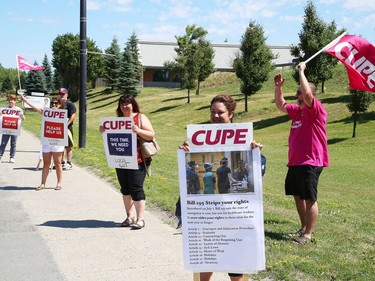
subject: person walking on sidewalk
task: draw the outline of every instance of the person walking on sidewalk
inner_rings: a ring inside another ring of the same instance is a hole
[[[6,147],[10,138],[10,163],[15,163],[16,145],[18,136],[14,135],[11,135],[3,134],[1,139],[0,152],[0,163]],[[4,108],[7,109],[12,109],[16,110],[19,117],[23,122],[25,119],[22,109],[16,106],[17,98],[18,97],[14,94],[10,94],[9,96],[8,94],[8,106]],[[0,111],[0,115],[2,114]]]
[[[278,109],[285,113],[287,113],[292,120],[289,138],[288,142],[289,146],[288,159],[288,170],[285,181],[285,191],[286,195],[292,195],[294,198],[301,225],[301,229],[288,235],[294,238],[294,242],[304,245],[311,242],[314,229],[318,216],[318,205],[317,201],[318,187],[318,181],[323,168],[329,166],[329,158],[326,128],[327,118],[327,112],[321,103],[315,98],[316,91],[316,87],[313,83],[309,83],[305,75],[304,71],[306,67],[306,63],[300,63],[297,67],[300,83],[296,92],[297,104],[289,104],[284,100],[282,87],[285,81],[283,77],[279,74],[274,77],[275,91],[275,102]]]
[[[76,115],[76,108],[74,104],[74,103],[69,100],[68,99],[69,93],[67,89],[65,88],[60,88],[59,90],[59,94],[60,96],[65,109],[67,109],[68,115],[67,113],[68,121],[68,146],[65,147],[66,153],[66,162],[65,164],[63,159],[63,169],[66,170],[70,170],[74,167],[72,166],[73,148],[74,144],[73,139],[73,123],[75,119]],[[64,159],[64,154],[63,157]]]
[[[63,172],[62,167],[62,155],[64,150],[64,146],[46,145],[42,145],[42,151],[43,163],[41,183],[35,190],[38,191],[45,189],[46,185],[47,178],[49,174],[49,170],[51,165],[51,157],[53,160],[55,167],[57,179],[57,183],[55,189],[56,190],[62,190],[62,176]],[[52,109],[60,109],[62,106],[62,102],[61,98],[57,97],[53,97],[51,101],[50,105]],[[29,101],[21,94],[21,100],[27,104],[35,110],[40,114],[43,114],[44,109],[38,107]]]
[[[125,94],[119,98],[116,112],[118,117],[129,117],[133,118],[134,124],[132,128],[133,132],[137,134],[137,152],[138,170],[116,168],[116,172],[119,183],[121,187],[121,192],[123,197],[123,201],[126,213],[126,219],[121,224],[122,227],[131,227],[134,229],[140,229],[145,227],[144,210],[145,212],[145,200],[146,198],[143,185],[146,175],[146,170],[151,163],[151,158],[143,159],[140,146],[139,138],[142,138],[146,140],[152,140],[155,136],[154,130],[150,121],[147,116],[141,113],[139,105],[132,94]],[[102,134],[104,132],[104,128],[100,126],[99,130]]]

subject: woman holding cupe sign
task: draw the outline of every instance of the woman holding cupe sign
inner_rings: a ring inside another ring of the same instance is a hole
[[[141,113],[139,105],[132,94],[125,94],[119,98],[116,112],[118,117],[132,117],[134,123],[132,130],[137,136],[137,155],[138,169],[124,169],[116,168],[116,174],[121,188],[120,190],[123,196],[123,201],[126,213],[126,219],[121,224],[122,227],[130,227],[133,229],[140,229],[145,227],[144,213],[145,207],[145,200],[146,198],[143,186],[149,165],[151,164],[151,158],[144,159],[141,152],[140,143],[141,138],[150,142],[155,136],[155,134],[151,123],[147,116]],[[104,127],[100,126],[99,130],[102,134],[105,130]]]
[[[51,164],[51,159],[53,159],[54,164],[56,172],[57,179],[57,183],[55,189],[56,190],[62,190],[62,177],[63,171],[61,161],[62,163],[62,155],[64,150],[64,146],[56,145],[43,145],[42,148],[43,165],[41,183],[35,190],[38,191],[45,189],[48,175]],[[50,104],[52,110],[56,110],[64,107],[60,98],[61,97],[53,97]],[[31,107],[35,110],[40,114],[43,114],[44,109],[38,107],[22,95],[20,95],[22,101]]]

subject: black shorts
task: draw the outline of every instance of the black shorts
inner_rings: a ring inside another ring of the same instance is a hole
[[[71,124],[70,126],[69,124],[68,129],[70,132],[70,134],[68,134],[68,147],[72,147],[74,146],[73,137],[73,128]]]
[[[297,195],[301,199],[305,200],[310,199],[317,202],[318,189],[317,191],[318,185],[319,177],[324,167],[319,166],[305,165],[299,166],[290,166],[287,173],[285,181],[285,195]]]
[[[133,201],[140,201],[146,199],[143,186],[146,174],[146,170],[143,162],[138,164],[139,170],[123,169],[116,168],[116,172],[119,183],[121,188],[120,190],[123,195],[131,195]],[[146,165],[149,166],[150,162],[146,162]]]

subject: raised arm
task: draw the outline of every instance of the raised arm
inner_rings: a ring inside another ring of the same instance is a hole
[[[22,95],[20,95],[22,101],[31,107],[35,110],[40,114],[44,113],[43,112],[43,109],[38,107],[29,101]]]
[[[304,103],[311,109],[314,97],[310,84],[307,79],[305,75],[304,71],[306,68],[306,64],[303,62],[302,62],[298,64],[296,68],[297,69],[299,73],[300,87],[301,92]]]
[[[279,110],[285,113],[287,113],[286,109],[285,108],[286,102],[284,98],[283,93],[282,87],[284,83],[285,79],[283,78],[281,74],[277,74],[274,78],[275,92],[275,97],[274,95],[276,105]]]

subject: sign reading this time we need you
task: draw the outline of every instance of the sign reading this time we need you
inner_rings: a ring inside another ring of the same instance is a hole
[[[102,135],[102,138],[106,155],[108,166],[111,167],[123,169],[138,169],[137,152],[137,141],[136,134],[132,131],[133,121],[132,117],[119,117],[117,118],[100,118],[100,123],[104,131]]]

